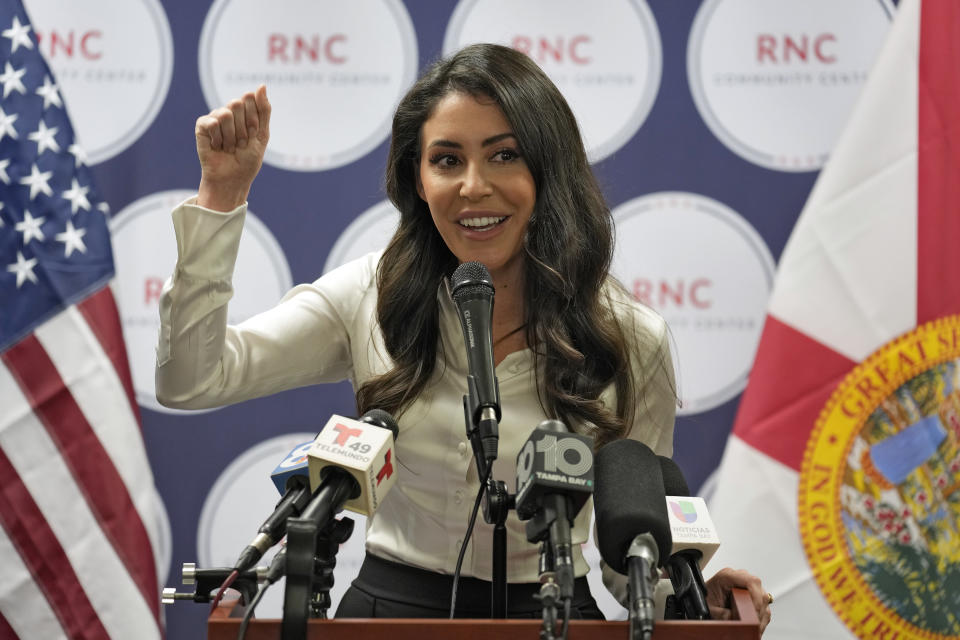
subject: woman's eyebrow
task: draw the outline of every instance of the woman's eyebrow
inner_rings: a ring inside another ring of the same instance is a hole
[[[431,142],[428,146],[428,148],[437,147],[444,147],[461,149],[463,145],[454,141],[443,139],[438,139]],[[482,141],[481,145],[485,147],[496,143],[506,138],[515,137],[515,135],[511,132],[506,132],[492,136]]]

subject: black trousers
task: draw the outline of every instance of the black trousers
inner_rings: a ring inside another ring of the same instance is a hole
[[[367,553],[358,575],[342,598],[335,614],[335,618],[448,618],[453,580],[452,576],[389,561]],[[469,577],[461,577],[459,581],[455,618],[490,618],[491,582]],[[539,583],[510,583],[507,589],[507,617],[538,619],[542,617],[542,605],[534,597],[540,590]],[[591,594],[585,577],[576,578],[571,610],[571,619],[605,619]]]

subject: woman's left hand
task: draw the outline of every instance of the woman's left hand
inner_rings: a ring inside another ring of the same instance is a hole
[[[760,579],[746,571],[723,568],[706,582],[707,600],[712,618],[720,620],[729,620],[731,616],[731,611],[729,607],[731,589],[737,587],[746,589],[749,593],[755,607],[760,624],[761,635],[771,619],[770,605],[772,601],[772,597],[764,588]]]

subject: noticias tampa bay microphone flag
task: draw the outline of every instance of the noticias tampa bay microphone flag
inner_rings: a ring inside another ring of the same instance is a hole
[[[759,575],[775,598],[766,638],[960,638],[960,216],[960,4],[953,0],[902,0],[884,46],[847,125],[805,206],[781,259],[755,363],[718,474],[710,507],[723,543],[710,565],[742,567]]]
[[[155,556],[157,495],[145,450],[118,315],[109,284],[114,272],[106,206],[96,192],[53,76],[40,54],[36,35],[19,0],[0,0],[0,577],[0,638],[162,638]]]

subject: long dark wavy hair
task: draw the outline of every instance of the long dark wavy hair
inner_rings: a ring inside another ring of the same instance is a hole
[[[597,446],[626,434],[636,411],[636,391],[630,366],[631,344],[610,303],[608,283],[613,247],[612,217],[589,165],[575,117],[558,89],[529,57],[507,47],[489,44],[471,45],[429,67],[400,102],[394,117],[386,174],[386,193],[401,214],[399,226],[379,262],[377,318],[395,368],[362,384],[356,393],[359,412],[378,407],[398,416],[424,389],[434,372],[440,340],[437,288],[459,263],[434,226],[427,204],[418,195],[416,180],[421,149],[421,128],[439,101],[453,91],[495,101],[507,118],[536,185],[536,202],[523,243],[527,344],[533,347],[539,400],[546,414],[595,437]],[[617,403],[615,410],[606,407],[598,397],[611,384],[615,384]]]

